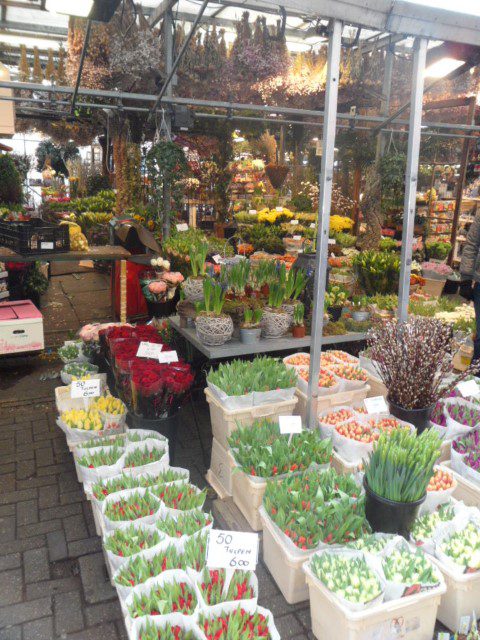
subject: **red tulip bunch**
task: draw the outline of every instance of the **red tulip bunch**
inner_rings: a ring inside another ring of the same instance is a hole
[[[232,639],[239,640],[256,640],[264,638],[268,640],[271,637],[269,632],[268,621],[261,613],[255,612],[253,615],[240,608],[232,613],[209,617],[202,615],[199,620],[199,624],[206,636],[207,640],[228,640]]]
[[[136,618],[148,615],[164,615],[172,613],[180,613],[186,615],[192,615],[196,609],[197,603],[197,599],[193,587],[185,582],[171,582],[163,585],[154,587],[149,594],[134,595],[132,604],[129,607],[129,613],[132,618]]]

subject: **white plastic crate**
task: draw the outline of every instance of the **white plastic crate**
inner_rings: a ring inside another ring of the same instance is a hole
[[[358,390],[345,392],[336,393],[331,395],[323,396],[318,400],[318,415],[332,407],[343,405],[357,405],[363,402],[366,397],[370,396],[370,387],[368,383],[364,388]],[[299,389],[297,388],[295,393],[298,400],[298,404],[295,413],[301,416],[304,422],[306,419],[306,413],[307,395]]]
[[[259,509],[262,504],[263,498],[267,484],[267,480],[261,478],[253,479],[241,470],[234,462],[232,454],[230,453],[234,467],[232,475],[232,491],[234,503],[245,517],[253,531],[262,531],[262,520],[259,513]]]
[[[263,528],[263,559],[288,604],[295,604],[308,599],[308,590],[303,569],[304,564],[316,551],[306,552],[290,553],[262,506],[260,512]]]
[[[212,442],[212,446],[210,467],[206,475],[206,479],[221,499],[232,495],[232,472],[235,465],[232,458],[229,454],[229,451],[223,447],[214,437]]]
[[[443,466],[448,468],[457,482],[456,488],[453,494],[453,497],[469,506],[474,506],[480,508],[480,486],[459,474],[451,469],[451,461],[443,462]]]
[[[438,566],[442,573],[446,584],[446,592],[442,596],[437,616],[441,623],[453,631],[457,630],[459,626],[460,620],[463,616],[471,616],[473,611],[478,612],[480,604],[480,570],[474,573],[459,575],[452,574],[451,570],[433,556],[428,557]]]
[[[310,598],[310,608],[312,620],[312,630],[317,640],[392,640],[397,637],[406,640],[429,640],[433,638],[437,612],[442,596],[446,590],[445,585],[441,585],[429,591],[390,601],[355,612],[348,609],[313,575],[309,567],[305,565],[304,570]]]
[[[277,420],[279,416],[292,415],[297,404],[297,397],[291,399],[278,402],[244,408],[237,410],[228,410],[224,408],[220,402],[208,388],[205,388],[206,401],[209,403],[213,437],[224,449],[228,448],[227,438],[240,426],[242,427],[251,426],[256,419],[265,418],[272,421]]]

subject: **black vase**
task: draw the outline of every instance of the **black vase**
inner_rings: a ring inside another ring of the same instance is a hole
[[[172,414],[162,418],[152,419],[144,418],[129,412],[128,411],[126,420],[129,428],[152,430],[168,438],[169,444],[169,453],[170,465],[173,466],[175,458],[179,412],[177,408]]]
[[[389,400],[387,397],[390,413],[399,419],[414,425],[419,435],[421,433],[430,426],[430,418],[435,405],[432,405],[428,407],[419,409],[406,409],[397,405]]]
[[[363,482],[365,490],[365,512],[366,518],[374,532],[392,533],[404,536],[408,540],[410,532],[418,513],[420,507],[426,498],[426,494],[421,498],[415,502],[405,503],[393,501],[379,496],[370,489],[365,477]]]
[[[449,294],[449,295],[457,293],[460,285],[460,281],[458,280],[447,279],[444,286],[444,288],[442,294]]]
[[[149,318],[159,318],[166,317],[172,315],[176,310],[176,306],[179,298],[178,287],[172,299],[165,302],[156,302],[146,299],[146,301]]]
[[[342,313],[343,307],[339,306],[335,306],[333,307],[328,307],[327,311],[333,322],[336,322],[340,320]]]

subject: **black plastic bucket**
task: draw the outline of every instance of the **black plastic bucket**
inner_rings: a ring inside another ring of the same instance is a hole
[[[399,419],[413,424],[416,428],[418,434],[422,433],[427,428],[430,426],[430,418],[435,405],[420,409],[406,409],[397,405],[389,400],[387,398],[391,414]]]
[[[364,486],[366,494],[365,507],[365,515],[374,533],[378,532],[398,534],[403,536],[408,540],[410,531],[417,516],[419,508],[426,498],[426,493],[422,498],[415,502],[409,503],[403,503],[390,500],[379,496],[369,488],[365,478],[364,479]]]
[[[168,317],[176,312],[176,306],[179,299],[179,294],[176,292],[174,297],[172,299],[162,303],[150,301],[146,299],[146,301],[149,318],[157,318]]]
[[[460,284],[460,280],[455,280],[447,278],[447,279],[445,283],[444,288],[442,293],[446,295],[452,295],[457,293],[459,289]]]
[[[129,428],[153,430],[169,439],[169,453],[170,465],[174,465],[176,447],[178,424],[178,420],[179,412],[177,411],[170,416],[158,419],[148,419],[140,417],[128,412],[126,420]]]

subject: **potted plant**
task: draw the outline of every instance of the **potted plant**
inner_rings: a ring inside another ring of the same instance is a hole
[[[352,306],[352,319],[356,322],[363,322],[368,320],[370,316],[369,301],[367,296],[354,296]]]
[[[190,265],[192,275],[187,278],[183,283],[182,287],[186,300],[192,302],[197,302],[202,300],[204,295],[203,289],[203,285],[205,277],[205,264],[208,251],[208,242],[197,242],[199,243],[192,244],[189,251]]]
[[[239,298],[245,296],[245,289],[249,281],[250,269],[250,264],[249,260],[242,260],[232,265],[224,275],[230,289],[232,290],[234,297]]]
[[[303,303],[299,302],[294,308],[293,321],[292,334],[294,338],[301,338],[305,337],[306,333],[304,322],[304,317],[305,307]]]
[[[407,538],[421,504],[425,501],[429,483],[434,471],[434,466],[440,454],[440,438],[433,429],[418,435],[405,429],[395,429],[389,434],[381,434],[365,465],[364,486],[366,494],[365,515],[374,532],[396,533]]]
[[[288,314],[293,321],[294,311],[298,299],[305,289],[308,279],[306,273],[303,269],[290,269],[287,275],[285,263],[282,263],[280,270],[280,281],[285,285],[285,301],[282,307]]]
[[[367,335],[367,341],[371,351],[371,357],[376,363],[378,373],[388,392],[387,398],[391,414],[414,425],[420,433],[428,426],[433,408],[441,397],[446,396],[455,388],[459,381],[479,370],[479,365],[474,364],[447,385],[444,383],[451,374],[454,350],[452,327],[437,319],[415,316],[410,316],[407,322],[400,323],[395,320],[390,320],[374,325]]]
[[[335,323],[341,318],[343,308],[347,300],[348,296],[347,292],[339,285],[334,285],[329,287],[329,290],[325,294],[325,307],[329,315]]]
[[[395,293],[398,289],[398,285],[400,269],[400,258],[398,254],[389,251],[379,252],[370,250],[361,252],[353,258],[352,265],[360,285],[367,295],[373,296],[378,293],[383,294],[388,294]]]
[[[274,260],[260,260],[255,267],[253,273],[253,278],[257,288],[262,295],[267,296],[269,295],[269,283],[275,278],[276,272],[276,266]]]
[[[277,338],[282,336],[289,330],[291,323],[291,319],[288,313],[281,307],[285,298],[285,287],[277,282],[270,284],[269,290],[268,305],[264,310],[261,323],[262,329],[262,336],[270,338]]]
[[[250,344],[258,342],[261,336],[261,321],[263,313],[261,308],[252,308],[246,307],[244,310],[244,321],[240,327],[240,338],[242,343]]]
[[[221,285],[215,283],[211,278],[206,278],[203,282],[203,293],[204,299],[203,303],[197,303],[197,310],[198,314],[195,320],[196,332],[198,337],[202,343],[211,346],[218,346],[223,344],[229,340],[233,335],[234,327],[232,317],[223,313],[222,312],[225,300],[225,292]]]

